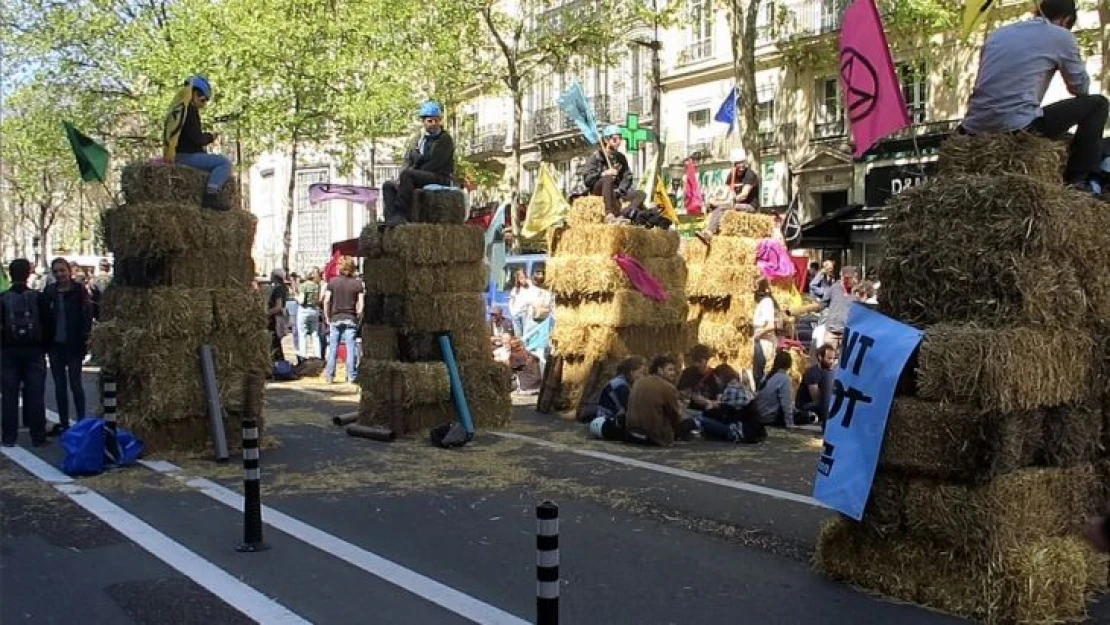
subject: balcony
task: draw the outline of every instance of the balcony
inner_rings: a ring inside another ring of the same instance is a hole
[[[713,44],[712,39],[706,39],[701,41],[692,43],[688,45],[679,51],[677,61],[677,65],[681,66],[695,63],[710,58],[713,53]]]
[[[725,136],[688,142],[669,142],[665,149],[665,161],[671,164],[681,164],[687,159],[693,159],[697,161],[723,161],[727,159],[730,146],[730,137]]]
[[[922,123],[916,123],[909,126],[890,135],[886,140],[908,140],[920,137],[939,135],[946,135],[954,132],[960,120],[946,120],[941,121]]]
[[[505,146],[508,135],[506,124],[495,124],[478,127],[473,134],[465,138],[462,145],[462,151],[465,156],[491,155],[505,152]]]
[[[574,121],[557,106],[542,109],[536,112],[531,125],[533,138],[538,139],[570,131],[577,131],[578,128]],[[612,119],[611,114],[610,98],[604,95],[587,98],[588,104],[592,107],[595,117],[599,124],[603,124],[608,120]]]
[[[778,41],[816,37],[839,31],[844,11],[848,4],[848,0],[820,0],[813,2],[805,2],[804,6],[791,9],[786,20],[780,23],[771,23],[765,22],[757,26],[757,45],[763,45]]]
[[[633,95],[628,98],[626,113],[639,114],[641,121],[650,117],[652,112],[652,99],[650,94],[641,94],[639,95]]]
[[[845,122],[842,116],[840,119],[829,121],[819,121],[815,124],[813,136],[814,140],[826,140],[839,138],[845,136]]]

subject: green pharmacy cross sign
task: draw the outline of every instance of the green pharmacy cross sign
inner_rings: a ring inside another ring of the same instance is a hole
[[[640,127],[638,114],[634,113],[628,113],[626,117],[626,121],[625,125],[620,127],[621,134],[625,142],[626,147],[629,151],[634,152],[638,151],[641,143],[647,142],[652,140],[652,135],[649,129]]]

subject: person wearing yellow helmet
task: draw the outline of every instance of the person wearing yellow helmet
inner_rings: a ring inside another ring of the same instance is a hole
[[[220,137],[217,133],[204,132],[201,125],[200,111],[207,106],[212,96],[212,90],[207,77],[197,75],[190,78],[186,85],[192,82],[192,95],[186,106],[179,137],[177,138],[175,163],[208,172],[208,176],[205,192],[202,198],[202,206],[214,210],[226,210],[230,208],[218,199],[218,194],[229,178],[232,172],[232,165],[229,159],[221,154],[208,153],[206,148]]]
[[[427,100],[419,109],[419,117],[423,126],[422,131],[412,142],[408,151],[405,164],[396,181],[388,181],[383,184],[382,189],[386,226],[395,226],[408,222],[411,216],[410,209],[415,190],[433,184],[450,185],[453,177],[455,147],[452,138],[442,127],[442,109],[439,103]]]
[[[583,176],[584,185],[589,190],[591,195],[604,197],[607,214],[615,218],[624,216],[631,218],[639,213],[647,196],[641,191],[633,189],[633,176],[626,157],[618,150],[621,140],[621,131],[619,127],[611,124],[603,128],[601,145],[589,158]],[[622,211],[621,204],[622,200],[629,203],[628,207]]]

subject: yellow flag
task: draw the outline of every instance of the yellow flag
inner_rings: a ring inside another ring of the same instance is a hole
[[[529,238],[539,235],[562,220],[569,208],[569,204],[558,187],[547,163],[541,163],[539,179],[530,201],[521,230],[523,236]]]
[[[993,0],[965,0],[965,5],[961,31],[962,37],[966,39],[979,23],[993,3]]]
[[[163,160],[169,163],[174,163],[178,141],[185,119],[188,105],[192,97],[193,86],[191,78],[179,91],[175,96],[168,113],[164,121],[162,138],[163,142]]]
[[[653,199],[662,216],[670,220],[672,224],[677,225],[679,221],[676,210],[667,192],[661,176],[656,175],[656,182],[653,195]]]

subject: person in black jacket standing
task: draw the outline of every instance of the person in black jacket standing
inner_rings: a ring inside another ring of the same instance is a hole
[[[591,195],[604,197],[607,214],[616,217],[624,217],[635,220],[647,196],[641,191],[632,189],[633,183],[633,176],[626,157],[618,149],[621,139],[621,131],[617,125],[610,125],[604,128],[601,146],[588,159],[582,181]],[[621,200],[628,200],[630,204],[627,209],[622,211]]]
[[[0,393],[2,400],[0,407],[0,442],[6,447],[12,447],[17,443],[19,422],[19,403],[22,392],[24,422],[28,428],[33,446],[40,446],[47,443],[44,395],[46,369],[45,348],[52,340],[51,323],[47,302],[42,294],[28,287],[27,283],[31,273],[31,263],[21,258],[11,262],[9,269],[12,287],[0,295]]]
[[[206,147],[216,141],[220,135],[213,133],[203,132],[200,117],[200,110],[206,107],[212,95],[211,87],[207,79],[202,76],[192,77],[193,91],[192,98],[187,106],[176,150],[175,160],[177,164],[205,171],[209,174],[202,202],[203,207],[216,210],[226,210],[230,208],[218,199],[218,194],[229,178],[232,172],[232,164],[228,158],[220,154],[211,154],[206,151]]]
[[[85,396],[82,381],[82,366],[92,325],[92,305],[88,291],[80,284],[74,281],[69,263],[63,258],[56,258],[51,264],[51,272],[55,280],[43,290],[43,295],[49,309],[53,325],[53,338],[47,347],[56,398],[59,422],[50,433],[57,436],[70,427],[68,390],[72,393],[76,420],[84,419],[86,406]]]
[[[452,137],[442,128],[442,110],[439,104],[429,100],[420,107],[419,115],[424,129],[411,145],[404,166],[399,175],[398,180],[385,182],[382,187],[386,226],[395,226],[408,222],[411,217],[410,209],[415,190],[432,184],[449,185],[453,177],[455,148]]]

